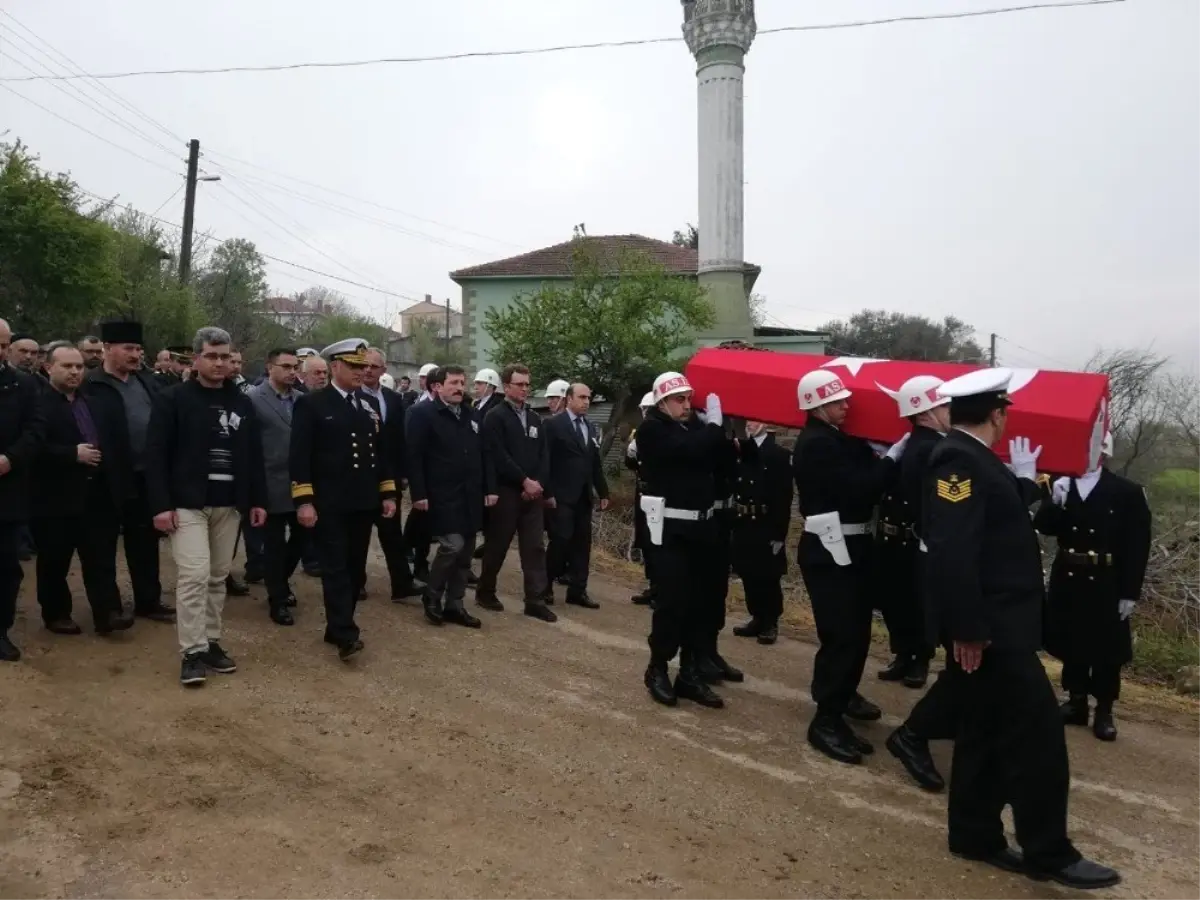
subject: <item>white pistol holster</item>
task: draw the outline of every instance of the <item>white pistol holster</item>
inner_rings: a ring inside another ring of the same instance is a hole
[[[648,530],[652,544],[656,546],[662,546],[665,503],[665,498],[642,495],[640,499],[641,509],[645,516]]]
[[[818,537],[837,565],[842,566],[849,566],[851,562],[849,551],[846,544],[839,513],[835,511],[806,517],[804,523],[804,530]]]

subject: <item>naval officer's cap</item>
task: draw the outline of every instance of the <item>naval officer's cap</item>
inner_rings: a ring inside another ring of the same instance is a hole
[[[1012,370],[1007,368],[987,368],[973,371],[945,382],[936,388],[938,395],[950,399],[952,414],[955,409],[961,410],[968,408],[985,412],[1006,408],[1013,403],[1007,391],[1013,376]]]
[[[326,346],[320,354],[329,362],[340,361],[352,366],[365,367],[368,363],[366,352],[369,345],[363,338],[348,338]]]

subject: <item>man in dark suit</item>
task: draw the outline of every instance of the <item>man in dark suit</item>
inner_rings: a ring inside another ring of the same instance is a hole
[[[20,563],[22,533],[29,516],[29,483],[32,464],[41,444],[44,426],[44,410],[39,400],[42,389],[32,377],[18,371],[5,361],[12,337],[11,328],[5,320],[0,319],[0,661],[18,661],[21,651],[9,640],[8,633],[14,623],[17,596],[24,576]]]
[[[132,489],[132,471],[123,410],[106,391],[88,399],[79,390],[85,372],[82,354],[69,343],[49,351],[49,385],[42,398],[45,415],[45,441],[34,463],[32,483],[32,527],[39,551],[37,559],[37,593],[45,626],[56,634],[75,635],[82,631],[72,618],[72,597],[66,581],[73,555],[78,552],[85,589],[97,634],[107,634],[133,626],[133,618],[124,614],[117,582],[116,555],[122,507]]]
[[[434,625],[450,622],[471,628],[481,628],[481,621],[467,612],[463,604],[476,532],[481,528],[484,501],[481,445],[478,424],[464,404],[465,372],[461,367],[449,366],[433,370],[427,382],[436,395],[433,401],[417,405],[408,420],[408,468],[413,506],[423,513],[437,547],[423,601],[426,618]]]
[[[291,491],[299,524],[315,531],[326,615],[325,641],[337,647],[340,659],[346,661],[360,653],[364,646],[353,614],[361,589],[372,529],[378,515],[390,518],[396,514],[397,487],[391,471],[392,461],[382,434],[380,416],[359,392],[366,363],[367,342],[353,337],[326,347],[322,354],[330,362],[331,382],[327,387],[311,391],[295,403],[290,448]]]
[[[526,402],[531,384],[529,369],[520,363],[505,366],[501,377],[506,397],[486,414],[483,425],[485,489],[491,509],[482,569],[476,591],[478,604],[488,610],[501,611],[504,607],[496,595],[497,578],[514,536],[517,540],[524,582],[524,613],[550,623],[558,619],[544,602],[547,585],[545,552],[543,543],[545,486],[550,475],[544,421]]]
[[[953,855],[1080,889],[1106,888],[1120,882],[1118,872],[1083,858],[1067,836],[1069,767],[1064,728],[1053,689],[1039,657],[1045,594],[1040,547],[1027,507],[1041,491],[1034,482],[1039,449],[1030,451],[1027,438],[1010,441],[1010,468],[990,449],[1002,437],[1007,421],[1009,369],[981,369],[944,383],[938,392],[951,398],[952,431],[933,449],[928,467],[922,536],[926,544],[931,621],[953,648],[946,667],[962,703],[954,749],[948,808],[948,846]],[[1008,847],[1001,815],[1005,805],[1011,805],[1020,854]]]
[[[608,507],[608,488],[603,469],[598,436],[587,417],[592,392],[584,383],[569,385],[566,395],[566,411],[545,421],[550,461],[550,476],[546,492],[550,515],[550,540],[547,555],[547,601],[552,601],[553,581],[570,571],[566,603],[595,609],[600,605],[588,596],[587,587],[592,539],[592,516],[595,496],[602,511]]]

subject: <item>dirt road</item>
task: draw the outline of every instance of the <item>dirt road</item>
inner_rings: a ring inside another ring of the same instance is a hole
[[[55,637],[42,630],[27,586],[15,637],[27,653],[23,663],[0,667],[0,897],[372,896],[671,897],[1068,897],[1071,893],[948,858],[945,847],[944,798],[917,791],[881,747],[888,727],[912,705],[913,692],[869,683],[866,692],[892,715],[865,731],[881,751],[857,769],[828,762],[804,743],[812,646],[789,639],[767,648],[729,636],[726,655],[751,673],[745,685],[725,688],[726,710],[655,707],[641,688],[646,612],[628,604],[629,586],[594,578],[598,612],[558,606],[560,622],[552,627],[509,611],[483,616],[483,631],[425,626],[418,609],[374,598],[359,606],[367,653],[346,666],[322,642],[317,584],[299,575],[299,625],[285,630],[267,621],[262,595],[229,601],[226,644],[241,670],[196,692],[180,689],[173,627],[142,622],[117,640]],[[1142,722],[1128,709],[1118,744],[1101,746],[1087,731],[1071,729],[1073,835],[1083,850],[1123,869],[1127,882],[1102,897],[1194,897],[1200,895],[1196,720],[1188,715]],[[384,590],[376,567],[371,586]],[[938,757],[948,771],[948,746]]]

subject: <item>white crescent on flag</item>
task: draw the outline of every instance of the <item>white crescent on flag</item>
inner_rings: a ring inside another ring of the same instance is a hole
[[[856,377],[863,366],[870,363],[874,363],[889,362],[889,360],[870,358],[838,357],[820,366],[823,368],[830,368],[840,366],[848,370],[852,376]]]

